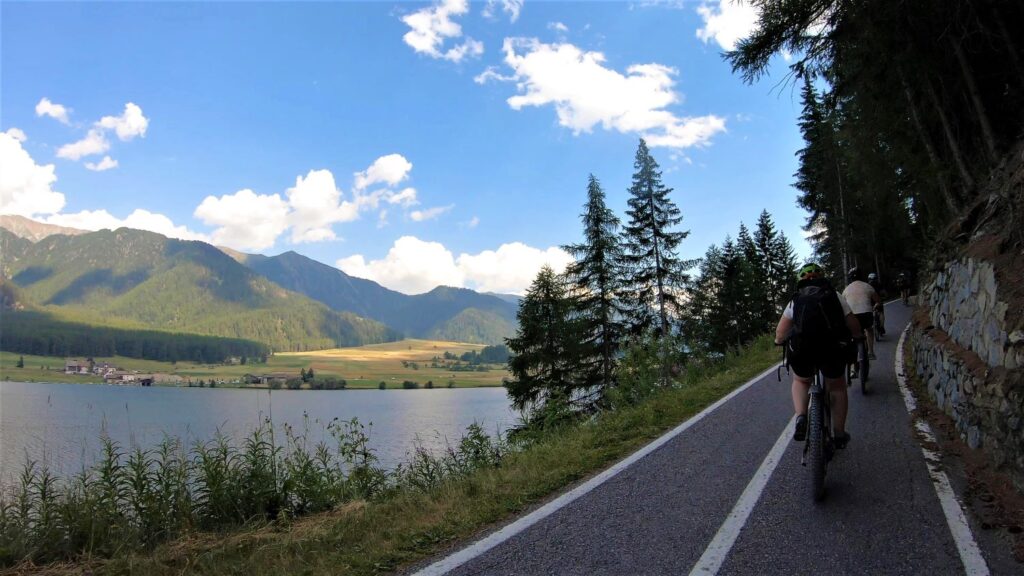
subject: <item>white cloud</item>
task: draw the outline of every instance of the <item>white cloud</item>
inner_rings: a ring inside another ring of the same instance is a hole
[[[569,29],[565,24],[561,22],[556,21],[554,22],[549,22],[547,25],[548,29],[563,33],[568,33]]]
[[[277,194],[269,195],[258,195],[250,189],[244,189],[230,195],[224,195],[219,198],[212,196],[207,196],[194,211],[194,215],[206,224],[217,227],[212,236],[212,241],[216,244],[242,250],[258,250],[272,247],[277,238],[288,226],[289,210],[287,202]]]
[[[24,131],[20,129],[15,127],[11,127],[4,133],[11,137],[19,142],[24,142],[27,140],[27,136]]]
[[[482,11],[482,15],[487,18],[495,18],[497,14],[497,9],[500,4],[502,11],[508,14],[511,22],[516,22],[520,13],[525,0],[488,0],[486,5]]]
[[[462,43],[442,52],[443,45],[447,39],[454,39],[462,37],[462,30],[460,25],[452,20],[452,16],[460,16],[469,12],[468,0],[441,0],[441,2],[402,17],[402,21],[411,28],[403,37],[403,41],[419,53],[426,54],[435,59],[444,59],[458,63],[467,56],[480,56],[484,49],[483,44],[469,37]]]
[[[478,291],[519,294],[523,294],[535,278],[542,265],[549,265],[558,273],[562,273],[573,258],[561,248],[553,247],[543,250],[517,242],[502,244],[497,250],[486,250],[475,255],[465,254],[460,255],[457,261],[458,266],[471,286]]]
[[[406,179],[413,166],[405,157],[400,154],[394,153],[377,158],[370,167],[363,171],[354,174],[354,187],[359,191],[379,182],[390,186],[394,186]]]
[[[399,205],[403,207],[410,207],[418,204],[417,191],[413,187],[408,187],[398,192],[388,195],[386,199],[389,204],[395,205]]]
[[[440,285],[460,287],[464,286],[464,278],[451,253],[441,243],[424,241],[412,236],[403,236],[397,240],[384,258],[367,262],[362,255],[355,255],[338,260],[336,264],[338,268],[351,275],[373,280],[389,288],[408,294],[417,294],[426,292]]]
[[[696,31],[696,36],[706,44],[713,39],[724,50],[731,51],[735,49],[739,40],[746,38],[755,29],[759,15],[757,8],[748,0],[716,0],[718,1],[705,2],[697,8],[697,12],[705,24]]]
[[[329,170],[311,170],[305,177],[297,176],[295,186],[287,190],[286,194],[291,212],[289,217],[292,233],[292,243],[312,242],[336,239],[331,224],[352,221],[358,218],[359,210],[358,202],[341,201],[342,192],[336,185],[333,175]]]
[[[52,214],[60,211],[65,204],[64,194],[54,190],[53,186],[57,179],[54,164],[38,165],[23,147],[17,134],[13,134],[9,131],[0,133],[0,214],[16,214],[30,217],[36,214]]]
[[[484,84],[491,80],[494,80],[500,82],[511,82],[516,80],[516,76],[505,76],[499,73],[497,66],[489,66],[481,73],[474,77],[474,82],[478,84]]]
[[[84,210],[76,213],[51,215],[42,221],[46,223],[92,231],[104,229],[114,230],[123,227],[150,231],[174,238],[193,240],[210,241],[209,236],[189,230],[185,225],[175,225],[169,217],[142,209],[136,209],[124,219],[120,219],[101,209],[102,210]]]
[[[124,112],[119,116],[104,116],[96,125],[105,129],[113,129],[116,133],[119,139],[123,141],[128,141],[138,136],[144,137],[150,120],[144,116],[141,107],[129,101],[125,106]]]
[[[118,161],[113,159],[109,156],[104,156],[104,158],[98,163],[87,162],[84,164],[87,169],[94,171],[103,171],[114,168],[118,166]]]
[[[547,264],[560,273],[573,258],[556,246],[543,250],[515,242],[501,245],[497,250],[486,250],[474,255],[463,253],[457,258],[440,243],[424,241],[412,236],[404,236],[397,240],[383,259],[368,261],[360,254],[338,260],[336,265],[348,274],[373,280],[389,288],[408,294],[424,293],[440,285],[472,288],[477,290],[519,294],[524,293],[542,266]]]
[[[37,104],[35,108],[36,115],[40,117],[45,116],[51,117],[65,124],[69,124],[69,109],[62,105],[54,103],[44,96]]]
[[[410,218],[415,222],[420,222],[430,220],[436,218],[452,209],[455,205],[447,205],[449,206],[435,207],[423,210],[416,210],[410,213]]]
[[[81,140],[61,146],[56,153],[58,157],[78,161],[81,157],[96,155],[104,153],[109,150],[110,146],[109,142],[104,134],[102,129],[95,128],[89,130],[86,136]]]
[[[680,117],[666,108],[680,102],[680,97],[673,91],[676,69],[656,63],[630,65],[624,74],[604,66],[605,56],[599,52],[585,52],[570,43],[546,44],[531,38],[507,38],[504,43],[505,62],[512,70],[518,93],[506,101],[516,111],[528,106],[554,105],[560,125],[571,129],[575,134],[592,131],[595,126],[645,137],[650,145],[678,148],[707,145],[715,134],[725,130],[725,119],[714,115],[698,117]],[[501,79],[496,73],[486,77],[487,72],[476,78],[478,82],[492,78]]]
[[[473,216],[470,220],[464,223],[465,228],[474,229],[479,225],[480,221],[479,217]]]

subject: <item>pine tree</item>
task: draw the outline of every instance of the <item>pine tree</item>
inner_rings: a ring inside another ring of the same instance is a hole
[[[643,333],[653,328],[661,338],[670,335],[670,317],[678,308],[678,294],[686,279],[683,270],[693,263],[681,261],[677,254],[678,247],[690,232],[673,230],[682,220],[681,212],[668,196],[673,190],[664,186],[658,164],[650,154],[645,141],[641,139],[636,155],[627,213],[630,222],[624,227],[623,239],[626,286],[623,293],[629,309],[630,332],[636,334]]]
[[[620,223],[614,212],[605,205],[605,194],[596,178],[591,174],[588,183],[588,200],[581,215],[584,242],[563,247],[576,259],[566,270],[575,309],[575,314],[583,339],[580,343],[579,378],[586,385],[601,385],[607,387],[612,383],[615,361],[623,331],[621,319],[625,312],[617,297],[622,283],[621,267],[623,252],[618,234]]]
[[[521,411],[532,405],[535,409],[550,401],[569,402],[574,388],[573,371],[578,338],[572,317],[573,304],[564,285],[564,279],[559,276],[546,264],[540,271],[521,301],[517,315],[518,329],[515,336],[505,341],[512,354],[508,362],[512,378],[504,384],[515,408]]]

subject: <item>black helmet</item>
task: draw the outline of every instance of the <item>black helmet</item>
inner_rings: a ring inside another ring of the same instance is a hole
[[[861,272],[858,267],[855,266],[848,271],[847,276],[849,282],[857,281],[861,279]]]

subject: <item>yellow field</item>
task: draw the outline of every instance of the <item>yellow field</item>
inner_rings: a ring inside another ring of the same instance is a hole
[[[261,374],[273,372],[288,372],[298,377],[300,370],[312,368],[317,376],[336,376],[346,379],[350,388],[377,388],[382,381],[390,388],[399,388],[405,380],[417,381],[422,387],[432,380],[434,387],[443,388],[453,382],[455,387],[499,386],[508,373],[505,365],[488,365],[485,372],[462,372],[430,367],[434,357],[442,358],[446,351],[461,357],[464,352],[481,350],[484,345],[428,340],[404,340],[398,342],[309,352],[277,353],[264,364],[230,365],[205,365],[188,362],[169,363],[119,357],[94,359],[98,362],[108,362],[126,370],[175,374],[191,380],[218,380],[232,386],[246,374]],[[25,368],[15,368],[20,354],[0,351],[0,380],[52,382],[99,382],[100,378],[62,374],[64,358],[24,355]]]

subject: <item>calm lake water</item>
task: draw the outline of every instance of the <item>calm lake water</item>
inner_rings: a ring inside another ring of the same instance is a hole
[[[308,421],[312,438],[323,438],[322,424],[336,418],[345,420],[357,417],[367,428],[371,445],[383,465],[390,468],[405,460],[417,436],[431,450],[443,449],[446,439],[455,442],[469,425],[479,421],[489,433],[506,430],[517,421],[503,388],[312,391],[151,387],[147,388],[86,384],[55,384],[0,382],[0,484],[5,484],[20,471],[27,457],[45,462],[59,475],[70,475],[96,460],[102,429],[124,447],[138,445],[144,448],[158,444],[166,434],[191,442],[210,440],[219,431],[236,438],[243,437],[271,415],[277,431],[286,423],[300,431]]]

